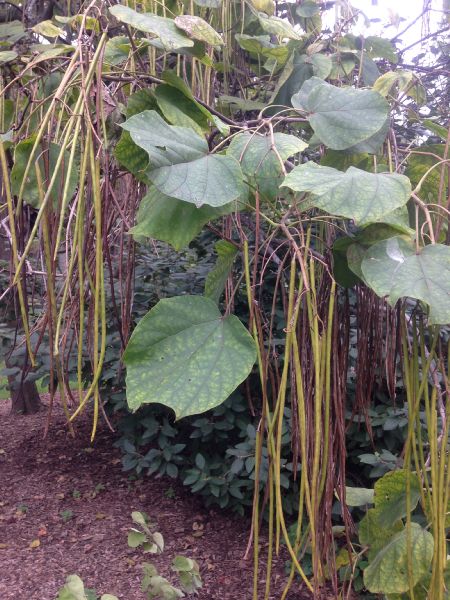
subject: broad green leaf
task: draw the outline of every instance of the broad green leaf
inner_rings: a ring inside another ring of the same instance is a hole
[[[175,50],[179,48],[187,48],[193,46],[194,42],[179,30],[172,19],[161,17],[151,13],[140,13],[126,6],[120,5],[115,5],[109,8],[109,10],[113,16],[121,22],[125,23],[141,31],[155,35],[159,39],[166,50]]]
[[[198,208],[205,204],[215,207],[223,206],[246,195],[246,188],[242,176],[242,172],[238,162],[233,157],[214,154],[209,154],[200,158],[185,162],[162,167],[148,171],[148,176],[156,188],[166,195],[194,204]]]
[[[347,263],[349,268],[357,277],[363,281],[365,281],[363,273],[361,267],[362,262],[365,256],[366,250],[364,246],[358,243],[355,243],[348,246],[346,254],[347,258]]]
[[[78,575],[70,575],[66,578],[66,582],[64,586],[59,592],[57,600],[87,600],[87,598],[83,582]]]
[[[124,354],[124,359],[127,369],[127,401],[131,410],[136,410],[144,403],[161,403],[173,409],[177,418],[204,412],[222,403],[249,374],[256,358],[254,340],[236,316],[229,315],[223,318],[213,300],[200,296],[182,296],[162,300],[137,324]]]
[[[380,525],[386,527],[390,527],[397,521],[407,515],[406,505],[407,495],[406,491],[407,487],[407,479],[408,473],[404,470],[395,470],[387,473],[375,483],[374,495],[375,503],[375,507]],[[420,482],[416,474],[410,472],[410,502],[411,510],[415,509],[420,497]]]
[[[394,85],[398,84],[401,89],[411,84],[414,75],[412,71],[406,70],[397,70],[395,71],[389,71],[380,76],[374,83],[373,88],[375,90],[385,97],[390,93]]]
[[[349,506],[364,506],[368,504],[373,504],[374,500],[374,490],[365,488],[354,487],[350,487],[346,486],[345,502]]]
[[[164,116],[171,124],[184,127],[190,127],[200,135],[203,135],[204,131],[209,129],[207,119],[196,103],[189,99],[180,91],[174,87],[168,84],[163,84],[156,87],[154,91],[155,98],[161,111]]]
[[[61,149],[59,145],[54,142],[50,143],[48,152],[44,152],[42,148],[38,148],[35,154],[35,158],[29,170],[23,196],[25,201],[33,207],[38,208],[40,204],[35,164],[39,165],[44,191],[47,191],[48,185],[53,175],[55,168]],[[35,140],[35,137],[31,137],[16,145],[14,155],[14,165],[11,171],[11,185],[13,194],[18,195]],[[64,154],[64,158],[51,193],[51,200],[55,206],[62,195],[65,183],[69,158],[69,152],[67,149]],[[76,160],[71,172],[68,193],[68,199],[74,194],[78,181],[78,170]]]
[[[127,542],[129,547],[132,548],[137,548],[147,540],[147,536],[143,533],[135,530],[131,530],[130,532],[129,530]]]
[[[151,167],[159,167],[188,162],[205,156],[209,150],[206,140],[198,135],[190,128],[168,125],[159,114],[152,110],[146,110],[133,116],[122,124],[122,128],[129,132],[133,141],[148,153]]]
[[[174,21],[176,26],[181,29],[191,38],[213,46],[220,46],[224,44],[222,38],[209,23],[200,17],[192,15],[181,15],[175,17]]]
[[[354,145],[347,149],[348,152],[354,153],[358,153],[377,154],[380,152],[388,134],[390,125],[390,121],[388,117],[385,122],[379,131],[374,134],[367,139]]]
[[[127,61],[130,55],[131,48],[131,44],[128,37],[124,36],[116,36],[109,39],[106,44],[103,58],[103,62],[109,65],[113,65],[114,66],[122,64]]]
[[[362,269],[365,278],[369,285],[381,296],[387,295],[390,303],[394,305],[401,297],[410,297],[424,302],[430,306],[429,324],[450,324],[450,247],[438,244],[426,246],[417,255],[414,250],[406,251],[411,246],[400,243],[398,238],[392,238],[374,245],[368,251],[362,263]],[[387,280],[386,272],[391,273],[391,280]]]
[[[155,111],[145,111],[128,119],[121,127],[130,132],[132,140],[149,154],[150,168],[146,174],[159,191],[166,195],[195,204],[198,208],[204,204],[218,207],[245,196],[246,190],[239,164],[233,157],[216,154],[208,154],[208,146],[205,139],[196,134],[192,129],[168,125]]]
[[[376,36],[369,36],[364,39],[363,47],[365,52],[372,58],[384,58],[396,64],[398,59],[395,48],[390,40]]]
[[[194,561],[186,557],[179,555],[178,555],[173,559],[172,564],[172,568],[177,571],[191,571],[194,567]]]
[[[389,527],[385,527],[379,522],[377,509],[371,508],[360,522],[358,528],[358,535],[360,544],[369,547],[368,554],[369,561],[373,559],[383,547],[385,547],[396,534],[404,530],[404,524],[400,521]]]
[[[316,77],[313,78],[305,83],[299,93],[292,96],[292,103],[295,108],[299,108],[307,112],[309,121],[314,131],[325,145],[336,150],[349,148],[369,138],[379,131],[385,124],[388,115],[389,105],[381,95],[374,91],[349,88],[339,88],[331,85]]]
[[[311,202],[315,206],[333,215],[349,218],[361,225],[381,220],[383,216],[406,204],[410,196],[411,188],[408,178],[402,175],[381,173],[375,174],[351,167],[344,173],[333,168],[321,166],[311,161],[294,168],[284,180],[283,185],[297,192],[310,192],[312,196]]]
[[[388,296],[395,280],[407,257],[415,254],[415,247],[411,240],[400,236],[396,236],[381,241],[373,245],[365,252],[361,265],[362,272],[367,283],[375,292],[379,297]]]
[[[408,158],[408,165],[405,173],[411,180],[413,186],[417,186],[422,178],[425,176],[429,169],[438,163],[444,156],[445,144],[427,144],[419,147],[418,150],[422,154],[416,154],[412,153]],[[441,167],[437,166],[430,171],[424,180],[419,191],[417,193],[421,200],[427,203],[439,203],[439,192],[441,181],[441,176],[443,176],[444,187],[448,186],[448,166],[444,163]]]
[[[271,136],[262,135],[245,132],[234,137],[228,149],[227,153],[240,162],[242,171],[251,185],[257,188],[264,197],[271,200],[275,198],[279,192],[279,187],[283,180],[283,167],[279,160],[285,161],[292,156],[301,152],[307,147],[306,143],[296,136],[279,133],[274,133],[273,140]]]
[[[215,266],[208,274],[205,283],[205,296],[212,299],[217,304],[218,304],[224,289],[225,284],[232,268],[236,255],[238,251],[236,246],[225,240],[219,240],[215,245],[215,250],[217,254],[217,260]]]
[[[291,106],[291,99],[295,93],[299,91],[304,83],[313,76],[313,68],[312,64],[306,62],[307,58],[305,55],[298,52],[294,52],[290,56],[279,77],[273,93],[270,99],[270,104]],[[273,111],[278,110],[274,107]]]
[[[288,21],[278,17],[265,15],[265,13],[259,12],[258,15],[259,24],[264,31],[270,34],[275,35],[281,38],[287,38],[295,40],[303,39],[300,33],[296,31]]]
[[[445,142],[447,138],[448,134],[448,130],[432,119],[423,119],[423,125],[433,133],[439,137]]]
[[[321,79],[326,79],[330,75],[332,67],[332,61],[330,57],[320,53],[316,53],[311,56],[309,60],[313,67],[313,72],[315,76]]]
[[[265,108],[266,104],[265,103],[251,100],[247,100],[237,97],[225,95],[221,95],[218,99],[218,104],[225,106],[230,107],[234,110],[245,111],[243,112],[252,111],[259,111],[264,108]]]
[[[186,202],[166,196],[152,186],[140,204],[137,216],[137,225],[128,231],[136,237],[144,236],[167,242],[178,251],[189,244],[200,232],[205,224],[225,214],[238,210],[238,206],[236,202],[216,208],[206,205],[200,208]]]
[[[162,78],[165,82],[179,91],[189,100],[194,103],[197,109],[202,112],[204,116],[214,124],[224,136],[230,135],[229,134],[230,127],[219,118],[211,113],[208,109],[197,101],[192,93],[191,89],[186,84],[183,79],[177,76],[175,72],[170,70],[162,72]]]
[[[14,60],[18,57],[18,56],[17,52],[7,50],[9,51],[0,51],[0,65],[5,64]]]
[[[360,278],[356,276],[354,272],[350,268],[347,256],[349,247],[354,244],[354,239],[349,237],[341,237],[335,241],[332,248],[333,260],[333,276],[339,285],[345,288],[351,288],[355,285],[360,282]]]
[[[0,41],[4,42],[8,44],[13,45],[26,35],[24,27],[21,21],[16,20],[4,23],[0,23]]]
[[[149,165],[149,160],[147,152],[134,143],[128,131],[123,131],[121,137],[114,150],[114,154],[119,163],[134,175],[138,179],[142,181],[149,181],[144,172]],[[136,92],[129,97],[125,115],[129,118],[146,110],[158,108],[156,100],[152,91],[147,89],[143,89]]]
[[[32,27],[32,30],[36,33],[45,37],[54,38],[64,35],[64,30],[56,26],[51,20],[47,20],[39,23]]]
[[[235,38],[243,50],[257,54],[259,54],[267,58],[272,58],[276,60],[280,63],[285,63],[289,55],[290,51],[287,45],[277,45],[272,43],[269,36],[252,36],[245,34],[236,34]]]
[[[382,548],[364,571],[364,583],[367,589],[373,593],[396,594],[407,592],[409,588],[408,567],[408,535],[406,528],[391,539],[386,546]],[[427,573],[432,559],[434,542],[432,534],[415,523],[411,523],[410,532],[410,545],[412,562],[411,569],[413,584],[417,584]]]

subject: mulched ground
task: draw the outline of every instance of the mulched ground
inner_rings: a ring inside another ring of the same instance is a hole
[[[55,414],[49,439],[43,440],[43,429],[46,416],[45,409],[36,415],[23,417],[10,415],[10,401],[0,401],[0,600],[54,600],[67,575],[75,573],[81,576],[87,587],[95,588],[98,593],[114,593],[122,600],[144,600],[145,596],[140,589],[141,565],[146,560],[156,563],[162,575],[170,577],[169,565],[174,555],[183,554],[198,560],[204,584],[198,600],[250,600],[252,596],[252,560],[243,560],[249,534],[249,519],[237,517],[229,512],[205,509],[198,499],[170,480],[146,478],[134,481],[121,470],[120,454],[112,445],[115,437],[105,428],[100,428],[93,446],[89,444],[90,422],[88,415],[84,422],[77,421],[77,436],[74,441],[68,435],[61,415]],[[164,554],[156,559],[149,555],[144,558],[140,551],[128,548],[126,538],[131,522],[130,515],[133,510],[145,511],[163,534],[166,545]],[[274,566],[272,599],[279,598],[285,579],[283,556]],[[298,586],[292,588],[287,600],[306,600],[312,597]],[[260,597],[264,595],[262,582]]]

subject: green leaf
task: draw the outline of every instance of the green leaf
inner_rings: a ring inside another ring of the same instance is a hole
[[[128,534],[128,538],[127,542],[129,547],[132,548],[137,548],[147,540],[147,536],[143,533],[135,530],[131,530]]]
[[[408,535],[406,528],[394,536],[384,548],[382,548],[364,571],[364,583],[367,589],[373,593],[396,594],[407,592],[409,588],[408,567]],[[432,559],[434,542],[432,534],[415,523],[411,523],[410,532],[410,546],[412,562],[411,569],[413,584],[417,584],[427,573]]]
[[[209,150],[206,140],[198,135],[190,128],[168,125],[159,114],[152,110],[146,110],[133,116],[122,124],[122,128],[129,132],[133,141],[147,152],[150,158],[150,163],[154,168],[192,161],[205,156]]]
[[[249,374],[256,358],[254,341],[237,317],[233,315],[222,317],[215,303],[208,298],[197,296],[182,296],[162,300],[139,322],[132,335],[123,357],[127,368],[127,400],[131,411],[146,403],[161,403],[173,409],[177,419],[190,415],[204,412],[222,403]]]
[[[222,4],[222,0],[194,0],[194,2],[197,6],[211,8],[215,9],[220,8],[221,4]]]
[[[5,64],[14,60],[18,57],[18,56],[17,52],[7,50],[9,51],[0,51],[0,65]]]
[[[59,592],[57,600],[87,600],[87,598],[83,582],[78,575],[70,575],[66,578],[66,582],[64,586]]]
[[[361,225],[381,220],[385,214],[389,213],[395,209],[406,204],[410,196],[411,188],[408,178],[402,175],[381,173],[375,174],[351,167],[344,173],[333,168],[321,166],[311,161],[294,168],[284,180],[283,185],[298,192],[310,192],[312,196],[311,202],[317,207],[333,215],[349,218]]]
[[[286,20],[278,17],[265,15],[265,13],[259,12],[258,15],[259,24],[263,30],[270,34],[278,36],[281,38],[287,38],[295,40],[301,40],[302,38],[301,34],[294,30],[291,24]]]
[[[220,207],[246,195],[246,190],[239,163],[232,157],[215,154],[209,154],[195,160],[163,167],[149,171],[148,175],[155,187],[165,194],[193,204],[198,208],[205,204],[215,207]]]
[[[334,243],[332,248],[333,258],[333,275],[339,285],[345,288],[350,288],[360,282],[360,280],[350,268],[347,256],[349,247],[354,244],[354,239],[349,237],[343,237],[337,239]]]
[[[176,26],[184,31],[189,37],[212,46],[222,46],[224,43],[221,37],[210,24],[200,17],[192,15],[181,15],[175,17],[174,21]]]
[[[35,164],[38,163],[42,180],[44,191],[47,191],[48,185],[53,175],[60,152],[61,148],[58,144],[51,142],[49,146],[48,152],[44,152],[42,148],[38,148],[35,153],[35,160],[32,164],[28,172],[26,184],[24,190],[24,200],[33,207],[38,208],[40,204]],[[25,139],[16,145],[14,155],[14,165],[11,171],[11,185],[13,194],[18,195],[29,159],[35,142],[35,136]],[[67,175],[67,170],[69,159],[69,150],[64,151],[64,157],[50,197],[55,207],[62,195]],[[71,172],[69,183],[68,199],[74,194],[78,181],[78,171],[76,160]]]
[[[36,33],[45,37],[54,38],[65,34],[64,30],[58,27],[50,20],[46,20],[39,23],[32,27],[32,30]]]
[[[179,555],[178,555],[173,559],[172,564],[172,568],[177,571],[190,571],[193,569],[194,565],[194,561],[186,557]]]
[[[320,12],[320,7],[315,1],[311,0],[306,0],[296,7],[296,13],[301,17],[306,18],[310,18],[314,16]]]
[[[125,23],[141,31],[153,34],[157,36],[166,50],[175,50],[179,48],[185,48],[193,46],[194,42],[181,32],[176,26],[172,19],[161,17],[151,13],[140,13],[126,6],[118,4],[109,8],[110,13],[121,22]]]
[[[450,247],[438,244],[426,246],[417,255],[410,244],[406,243],[400,238],[390,238],[371,247],[367,252],[362,264],[362,271],[367,282],[379,296],[388,296],[389,301],[393,306],[401,297],[411,297],[422,301],[430,306],[429,324],[450,324]]]
[[[4,23],[0,23],[0,41],[13,45],[26,35],[24,27],[21,21],[16,20]]]
[[[105,50],[103,58],[103,62],[106,64],[115,66],[123,63],[128,60],[132,48],[128,37],[124,36],[116,36],[110,39],[109,39],[105,46]]]
[[[444,157],[445,144],[427,144],[419,147],[418,150],[423,154],[416,154],[412,153],[408,158],[408,164],[405,173],[411,180],[413,186],[417,186],[419,182],[432,167],[441,160],[439,157]],[[448,184],[448,168],[444,163],[443,166],[433,168],[428,174],[422,183],[420,189],[417,193],[421,200],[428,203],[439,203],[439,191],[441,183],[441,174],[443,177],[443,184],[446,188]]]
[[[167,242],[178,251],[189,244],[200,232],[205,224],[224,215],[239,209],[238,203],[234,202],[215,209],[207,205],[199,208],[193,205],[165,195],[152,186],[148,193],[142,200],[137,215],[137,225],[128,231],[135,236],[144,236]]]
[[[234,245],[224,240],[219,240],[215,245],[215,250],[217,254],[217,260],[215,266],[208,274],[205,283],[205,296],[212,299],[217,305],[224,289],[225,284],[231,270],[238,250]]]
[[[359,523],[358,531],[359,541],[361,545],[369,547],[368,556],[369,560],[372,560],[382,548],[386,546],[391,539],[398,533],[404,530],[404,524],[400,521],[389,527],[384,527],[378,518],[378,513],[376,509],[372,508],[367,511],[367,512],[363,519]]]
[[[390,40],[376,36],[368,36],[364,41],[364,51],[368,53],[371,58],[383,58],[388,60],[396,64],[398,59],[395,48]]]
[[[375,507],[380,525],[386,527],[390,527],[397,521],[407,515],[406,503],[407,497],[406,489],[408,475],[406,470],[395,470],[387,473],[376,482],[374,491]],[[411,511],[415,509],[418,503],[420,496],[420,482],[416,474],[410,472],[410,501]]]
[[[194,204],[199,207],[205,204],[216,207],[224,205],[245,196],[247,192],[238,162],[231,157],[217,154],[208,154],[208,146],[205,139],[196,134],[192,129],[188,128],[168,125],[155,111],[145,111],[128,119],[121,127],[130,132],[132,140],[149,154],[150,166],[147,175],[157,189],[164,194]]]
[[[290,51],[287,45],[278,45],[271,42],[269,35],[257,36],[252,36],[245,34],[236,34],[235,37],[236,41],[238,42],[242,49],[255,54],[259,54],[267,58],[272,58],[283,64],[285,63],[289,55]]]
[[[350,487],[346,486],[346,490],[345,501],[348,506],[364,506],[368,504],[373,504],[374,500],[374,490],[365,488],[354,487]]]
[[[179,126],[191,128],[201,136],[205,131],[209,129],[207,119],[196,103],[186,97],[181,91],[170,85],[163,84],[156,87],[154,93],[159,107],[163,115],[171,124]]]
[[[273,133],[273,145],[271,136],[259,135],[246,132],[235,136],[226,152],[240,162],[242,170],[250,185],[256,187],[265,198],[272,200],[278,195],[280,185],[283,179],[283,171],[279,156],[283,162],[290,157],[303,151],[308,146],[300,138],[282,133]]]
[[[191,89],[186,84],[183,79],[177,76],[175,72],[170,70],[162,72],[162,78],[165,82],[179,91],[188,99],[195,104],[196,108],[203,113],[203,115],[217,127],[222,135],[229,135],[230,127],[218,117],[214,115],[204,106],[197,101],[192,93]]]
[[[313,65],[313,72],[315,76],[321,79],[326,79],[330,75],[332,67],[332,61],[330,57],[319,53],[315,53],[309,58],[309,62]]]
[[[309,121],[316,135],[330,148],[338,150],[349,148],[369,138],[379,131],[385,124],[388,115],[389,105],[381,95],[374,91],[349,88],[339,88],[331,85],[316,77],[313,77],[304,83],[301,90],[292,97],[292,103],[295,108],[299,108],[307,112]]]
[[[117,596],[109,594],[103,594],[100,600],[119,600]]]

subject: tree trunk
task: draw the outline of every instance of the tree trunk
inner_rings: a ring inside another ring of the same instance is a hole
[[[18,382],[14,377],[8,377],[9,388],[11,392],[12,405],[11,412],[14,414],[22,414],[24,415],[37,413],[40,409],[41,405],[40,397],[35,382]]]

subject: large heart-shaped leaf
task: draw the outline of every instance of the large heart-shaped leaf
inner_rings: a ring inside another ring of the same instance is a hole
[[[216,154],[208,154],[208,146],[205,139],[196,134],[192,129],[168,125],[155,111],[145,111],[127,120],[121,127],[130,132],[133,141],[148,152],[150,160],[150,168],[147,173],[149,179],[163,194],[194,204],[199,207],[205,204],[216,207],[221,206],[246,195],[246,189],[239,164],[233,157]]]
[[[373,136],[384,126],[388,115],[389,105],[385,99],[378,93],[372,90],[365,90],[349,88],[340,88],[331,85],[316,77],[307,80],[300,91],[292,97],[292,105],[308,113],[309,122],[320,140],[330,148],[338,150],[349,148]]]
[[[431,324],[450,324],[450,247],[438,244],[426,246],[417,254],[411,244],[401,238],[395,237],[380,242],[371,247],[367,252],[361,266],[366,281],[379,296],[388,296],[390,304],[395,304],[401,297],[411,297],[422,301],[429,305],[430,309],[429,319]]]
[[[151,165],[155,168],[191,161],[206,155],[208,151],[208,146],[206,140],[198,135],[190,128],[168,125],[156,111],[146,110],[129,118],[121,127],[129,132],[133,141],[148,153]]]
[[[168,84],[163,84],[156,87],[154,93],[160,109],[165,118],[174,125],[191,128],[199,134],[202,135],[204,131],[208,131],[209,127],[207,119],[201,110],[199,110],[197,104],[189,99],[180,91],[174,87]]]
[[[282,185],[299,192],[309,192],[313,195],[311,203],[333,215],[349,218],[361,225],[381,220],[383,216],[406,204],[410,196],[411,186],[408,178],[402,175],[385,173],[375,174],[351,167],[344,173],[333,168],[319,165],[312,161],[295,167],[285,179]]]
[[[197,209],[194,205],[164,195],[152,186],[141,202],[137,216],[137,225],[128,231],[135,236],[145,236],[170,243],[177,251],[186,246],[198,235],[206,223],[223,215],[239,209],[236,202],[218,208],[214,208],[207,205]]]
[[[276,133],[272,136],[257,135],[246,132],[235,136],[227,152],[240,162],[242,171],[251,185],[257,187],[261,194],[269,199],[275,198],[279,192],[279,187],[283,178],[283,172],[280,160],[284,161],[295,154],[303,151],[308,146],[300,138],[282,133]]]
[[[132,335],[124,355],[127,372],[126,380],[128,405],[133,411],[145,403],[161,403],[173,409],[177,419],[185,416],[204,412],[222,403],[249,374],[256,358],[256,352],[253,339],[237,317],[233,315],[222,317],[216,305],[211,299],[200,296],[181,296],[161,300],[138,324]]]
[[[258,12],[258,16],[259,24],[264,31],[270,34],[275,35],[281,38],[287,38],[295,40],[299,40],[302,39],[301,33],[297,32],[287,20],[276,16],[269,16],[262,12]]]
[[[177,28],[173,20],[150,13],[140,13],[126,6],[118,4],[108,8],[112,15],[120,21],[129,25],[140,31],[153,34],[159,39],[166,50],[174,50],[180,48],[185,48],[193,46],[194,42]]]
[[[396,594],[403,593],[409,591],[408,546],[408,534],[406,528],[393,537],[386,546],[382,548],[364,571],[364,585],[371,593]],[[414,585],[427,573],[432,559],[434,542],[432,534],[415,523],[411,523],[410,538],[410,546],[412,563],[411,572]]]

